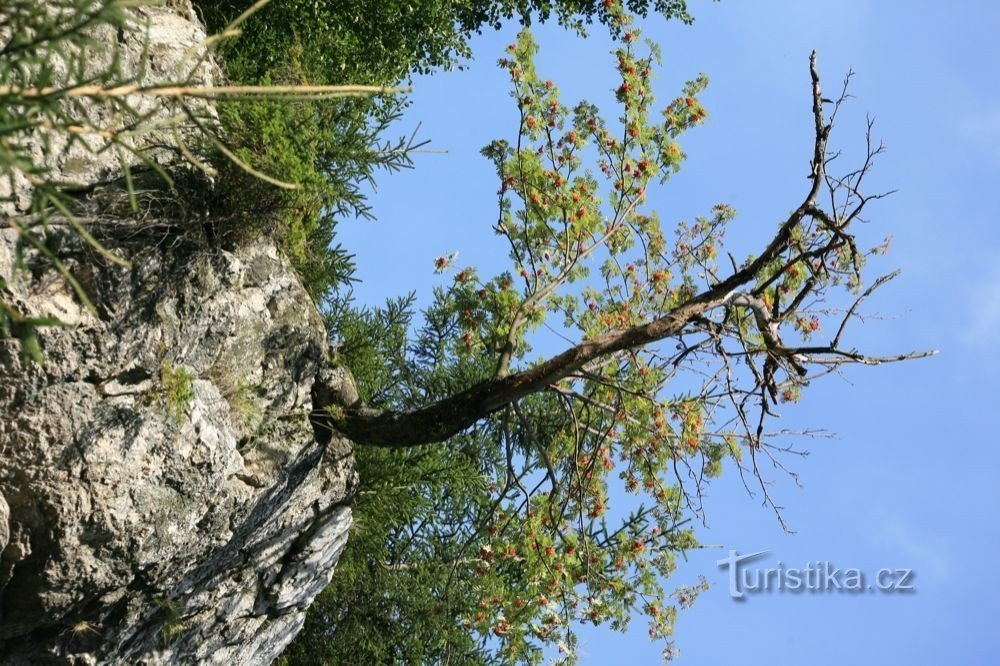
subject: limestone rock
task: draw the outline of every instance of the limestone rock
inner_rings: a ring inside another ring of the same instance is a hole
[[[191,219],[172,219],[169,205],[182,205],[188,192],[153,191],[150,202],[171,199],[155,210],[144,205],[142,220],[116,212],[123,166],[116,151],[92,152],[81,145],[60,147],[54,135],[35,157],[59,178],[94,188],[79,205],[102,221],[91,229],[108,248],[132,262],[129,269],[111,264],[55,219],[44,237],[95,306],[89,310],[47,259],[28,251],[24,270],[14,270],[16,235],[6,224],[0,227],[0,274],[7,282],[2,298],[25,316],[57,316],[66,326],[39,329],[44,365],[24,362],[18,338],[0,339],[0,664],[269,664],[302,627],[305,609],[329,581],[351,526],[350,500],[356,480],[350,443],[312,422],[313,409],[350,392],[349,372],[331,365],[324,326],[310,298],[282,255],[265,241],[226,251],[206,242]],[[147,31],[97,35],[97,39],[116,44],[124,64],[144,80],[170,76],[197,54],[205,34],[187,0],[171,0],[165,6],[130,9]],[[15,214],[31,198],[27,180],[0,183],[0,198],[11,196],[0,216]],[[169,100],[136,100],[153,119],[172,112]],[[209,83],[215,69],[208,59],[198,81]]]
[[[0,553],[2,553],[9,541],[9,508],[4,497],[0,493]]]
[[[87,280],[98,316],[84,308],[52,270],[39,261],[12,289],[17,305],[29,313],[56,312],[73,327],[42,329],[43,367],[23,361],[17,340],[0,340],[0,575],[0,662],[35,663],[44,656],[62,656],[66,663],[269,663],[301,627],[304,610],[329,580],[351,524],[348,500],[355,482],[350,443],[314,428],[311,416],[317,375],[330,373],[324,326],[303,287],[274,248],[262,243],[232,251],[214,250],[185,238],[156,239],[131,231],[127,243],[103,240],[132,260],[133,268],[105,267]],[[69,237],[62,253],[71,267],[93,260],[83,242]],[[9,247],[14,238],[5,231],[0,243]]]
[[[219,82],[222,73],[205,51],[206,32],[189,0],[172,0],[165,5],[138,6],[127,11],[127,28],[118,31],[111,25],[96,25],[87,32],[93,41],[82,47],[66,47],[42,59],[54,83],[67,83],[60,78],[82,62],[85,70],[73,80],[105,79],[105,86],[120,83],[144,85],[181,80],[189,85],[210,86]],[[180,102],[172,97],[131,94],[123,97],[120,105],[92,103],[84,98],[72,106],[74,118],[84,117],[86,125],[108,131],[128,130],[119,138],[130,150],[119,150],[98,133],[70,134],[39,129],[34,132],[21,132],[9,139],[27,149],[27,156],[35,167],[48,170],[47,179],[83,188],[102,182],[112,182],[121,179],[123,164],[141,165],[142,161],[133,151],[142,151],[146,157],[161,162],[177,159],[171,127],[189,139],[195,133],[190,123],[176,120],[182,116]],[[0,215],[26,211],[31,202],[31,187],[26,173],[15,170],[9,178],[0,178]],[[185,100],[187,107],[208,123],[216,116],[214,107],[204,101]],[[66,12],[65,3],[40,0],[39,5],[53,12]],[[0,25],[0,48],[11,37]],[[25,69],[29,76],[44,66],[35,62]],[[94,8],[103,2],[93,0]]]

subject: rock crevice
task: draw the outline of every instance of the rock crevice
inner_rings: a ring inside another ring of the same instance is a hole
[[[0,275],[8,281],[1,297],[25,316],[57,316],[66,326],[39,329],[44,365],[25,362],[18,339],[0,339],[0,663],[131,664],[191,663],[266,664],[273,660],[301,628],[306,608],[330,579],[351,527],[350,501],[356,481],[350,442],[318,424],[320,409],[341,399],[350,374],[331,363],[323,321],[290,264],[266,241],[231,249],[214,248],[190,222],[170,212],[186,210],[189,193],[161,189],[150,197],[163,206],[133,216],[121,190],[122,164],[116,151],[58,150],[58,137],[49,137],[52,178],[77,183],[83,219],[98,220],[90,229],[107,248],[132,262],[128,269],[109,263],[56,218],[43,237],[81,286],[95,308],[86,307],[48,260],[29,250],[23,257],[25,269],[15,271],[17,236],[11,228],[0,229]],[[206,37],[187,0],[174,0],[164,7],[133,9],[147,32],[97,35],[98,40],[118,40],[123,64],[146,76],[165,76],[181,67]],[[0,189],[0,215],[14,215],[30,201],[27,181],[15,181],[13,191]],[[208,59],[203,79],[210,81],[215,69]]]
[[[349,502],[355,481],[350,443],[327,430],[317,438],[314,393],[326,395],[328,378],[345,376],[329,359],[324,326],[305,290],[276,249],[262,242],[226,252],[183,238],[152,244],[131,229],[126,244],[109,235],[101,240],[132,259],[133,268],[104,267],[94,279],[96,302],[113,305],[114,317],[94,316],[45,270],[20,274],[9,291],[24,312],[41,312],[58,302],[74,327],[43,329],[44,366],[23,361],[17,340],[0,340],[0,597],[0,656],[29,663],[42,655],[66,658],[67,663],[268,663],[299,630],[308,604],[328,582],[351,525]],[[66,238],[62,250],[70,262],[86,255],[87,247],[76,238]],[[9,257],[14,236],[0,232],[0,262]]]

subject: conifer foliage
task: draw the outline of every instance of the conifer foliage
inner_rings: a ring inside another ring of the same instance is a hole
[[[538,663],[546,655],[573,662],[579,626],[604,624],[621,631],[640,616],[669,659],[675,617],[706,588],[704,581],[671,581],[678,555],[698,545],[691,523],[701,517],[704,486],[729,467],[781,517],[762,470],[764,461],[783,469],[786,444],[768,426],[774,414],[802,397],[809,384],[847,364],[877,365],[926,355],[871,356],[848,345],[848,329],[868,297],[897,274],[866,278],[866,262],[886,247],[863,248],[853,229],[882,193],[867,193],[865,179],[882,148],[869,134],[862,164],[835,174],[829,140],[847,93],[825,97],[815,53],[804,75],[814,128],[806,183],[799,201],[775,203],[785,215],[751,256],[734,256],[723,242],[738,213],[724,202],[707,202],[705,215],[687,224],[649,206],[649,193],[684,165],[683,138],[708,116],[699,97],[708,81],[700,75],[658,104],[652,82],[661,59],[656,45],[645,41],[635,17],[651,11],[688,21],[687,6],[678,0],[502,0],[478,3],[275,0],[271,3],[200,0],[230,85],[245,88],[238,102],[220,100],[216,117],[190,101],[199,95],[176,94],[178,163],[213,178],[204,202],[227,243],[268,232],[294,262],[326,318],[341,361],[357,377],[362,404],[330,408],[326,425],[354,440],[362,484],[355,506],[356,526],[332,584],[315,603],[304,630],[282,659],[287,663]],[[617,73],[615,121],[590,102],[566,104],[556,83],[536,70],[533,33],[525,28],[500,58],[520,120],[509,134],[482,149],[497,172],[497,217],[482,228],[503,238],[509,249],[508,270],[489,276],[450,257],[427,258],[448,280],[419,317],[411,295],[372,309],[351,302],[349,253],[333,243],[341,219],[371,213],[362,188],[379,170],[409,167],[414,138],[384,138],[406,103],[393,87],[411,74],[461,63],[471,34],[509,18],[550,18],[578,31],[597,21],[617,39],[610,65]],[[111,150],[134,155],[171,187],[176,174],[133,139],[164,125],[115,89],[137,85],[111,56],[95,71],[83,58],[97,27],[132,31],[126,0],[54,0],[42,11],[33,0],[10,0],[0,10],[0,176],[7,182],[6,219],[26,243],[58,262],[45,243],[47,226],[56,214],[104,251],[70,209],[73,185],[58,181],[26,139],[41,128],[66,139],[51,150],[82,141],[94,153]],[[27,318],[3,299],[6,276],[0,274],[0,335],[19,337],[26,355],[42,361],[36,330],[57,320]],[[565,352],[535,361],[531,348],[543,326],[567,339]],[[104,105],[126,119],[111,129],[88,120],[75,99]],[[141,96],[191,81],[163,81],[129,90]],[[364,98],[335,87],[364,84]],[[28,209],[14,199],[30,183]],[[220,88],[201,96],[229,98]]]

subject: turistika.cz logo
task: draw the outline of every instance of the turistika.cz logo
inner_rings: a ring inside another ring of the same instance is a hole
[[[817,560],[799,568],[786,567],[780,560],[775,567],[762,568],[751,566],[751,562],[767,555],[769,551],[742,554],[730,549],[728,557],[718,560],[717,565],[728,570],[729,594],[733,599],[742,600],[747,594],[780,592],[803,593],[838,592],[843,593],[911,593],[915,591],[912,583],[914,576],[913,570],[901,568],[880,568],[872,579],[868,579],[862,570],[855,568],[838,568],[828,561]]]

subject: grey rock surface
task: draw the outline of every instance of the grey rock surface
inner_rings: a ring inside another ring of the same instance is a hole
[[[213,250],[185,238],[151,238],[134,230],[115,248],[133,260],[132,269],[109,267],[92,272],[86,283],[98,315],[84,308],[51,269],[33,265],[11,289],[17,304],[30,313],[55,312],[72,327],[42,329],[43,367],[22,360],[18,340],[0,340],[0,586],[0,661],[33,663],[45,656],[63,657],[63,663],[269,663],[294,636],[312,599],[328,582],[352,523],[348,501],[355,481],[350,445],[311,422],[318,375],[331,373],[323,324],[305,290],[274,248],[261,243],[233,251]],[[68,238],[63,253],[70,267],[94,260],[82,242]],[[10,259],[11,234],[0,237],[0,264]]]
[[[205,56],[206,32],[189,0],[169,0],[166,4],[138,6],[127,11],[127,28],[120,30],[108,25],[97,25],[87,31],[92,40],[88,45],[45,55],[55,84],[73,67],[83,63],[84,71],[73,80],[100,79],[112,74],[109,83],[124,82],[141,86],[165,82],[184,82],[189,85],[208,86],[218,83],[221,73],[212,58]],[[191,123],[179,120],[183,115],[180,101],[173,97],[132,94],[123,97],[120,104],[92,103],[85,98],[72,106],[74,117],[83,117],[89,126],[110,131],[129,130],[118,138],[122,143],[161,163],[178,157],[172,131],[164,132],[165,127],[174,128],[188,140],[195,134]],[[33,166],[49,170],[48,179],[82,187],[101,182],[112,182],[121,179],[123,164],[139,165],[143,162],[134,152],[115,149],[105,137],[95,133],[70,134],[40,130],[19,133],[12,138],[27,147]],[[26,211],[31,202],[31,188],[27,174],[15,170],[9,178],[0,178],[0,215]],[[208,123],[215,117],[214,107],[202,101],[185,100],[186,107]],[[39,5],[54,12],[65,11],[65,4],[39,0]],[[11,37],[0,25],[0,47]],[[29,74],[42,66],[28,62],[26,70]]]
[[[350,391],[349,373],[331,364],[324,325],[306,291],[283,257],[265,241],[227,250],[211,246],[189,220],[171,219],[170,204],[145,206],[139,220],[109,204],[124,199],[114,184],[123,174],[116,153],[65,152],[57,148],[40,157],[62,177],[70,166],[74,182],[100,186],[79,204],[102,223],[91,229],[107,247],[132,262],[128,269],[109,263],[56,220],[45,238],[95,306],[89,310],[47,260],[28,252],[23,270],[14,270],[16,235],[0,224],[0,276],[10,278],[2,297],[26,316],[58,316],[67,326],[41,328],[42,366],[24,361],[18,339],[0,339],[0,664],[268,664],[301,629],[305,610],[330,578],[351,526],[350,500],[356,481],[350,443],[314,423],[313,410]],[[104,36],[120,40],[125,62],[154,76],[176,71],[205,36],[187,0],[172,0],[165,6],[132,10],[148,27],[149,49],[141,49],[130,33]],[[14,209],[27,198],[26,183],[14,183]],[[164,190],[149,201],[184,196]]]
[[[0,493],[0,553],[2,553],[9,541],[9,508],[4,497]]]

